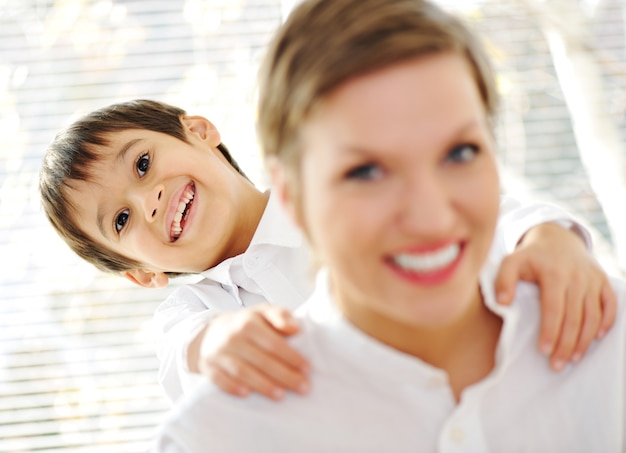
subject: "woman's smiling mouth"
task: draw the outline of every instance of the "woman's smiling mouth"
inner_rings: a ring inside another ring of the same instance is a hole
[[[175,242],[181,235],[185,225],[191,206],[192,206],[195,194],[195,185],[192,181],[184,190],[179,201],[173,220],[170,227],[170,241]]]
[[[451,243],[433,250],[423,251],[414,251],[397,254],[391,257],[387,262],[394,271],[404,279],[414,284],[423,285],[434,285],[443,283],[454,275],[455,271],[463,257],[466,243],[461,241]]]
[[[462,249],[458,243],[453,243],[446,247],[430,253],[412,254],[399,254],[393,258],[395,263],[406,271],[420,273],[434,272],[450,265],[456,259]]]

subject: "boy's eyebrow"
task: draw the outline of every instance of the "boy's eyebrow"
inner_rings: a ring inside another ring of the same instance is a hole
[[[134,145],[143,140],[143,139],[139,138],[135,138],[127,142],[120,150],[116,156],[115,161],[119,161],[124,160],[126,154]]]
[[[103,223],[104,213],[100,207],[97,212],[97,225],[100,232],[104,237],[108,239],[109,237]]]

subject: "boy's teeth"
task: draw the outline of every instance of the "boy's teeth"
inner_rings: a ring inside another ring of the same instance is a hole
[[[453,262],[458,256],[460,249],[459,245],[456,243],[448,246],[436,252],[431,253],[413,254],[406,254],[396,255],[393,259],[395,263],[404,269],[417,272],[427,272],[436,270],[447,266]]]
[[[191,190],[187,190],[183,195],[179,204],[177,208],[177,212],[175,213],[171,228],[171,235],[173,239],[177,239],[182,232],[182,228],[181,223],[185,210],[189,203],[194,197],[194,192]]]

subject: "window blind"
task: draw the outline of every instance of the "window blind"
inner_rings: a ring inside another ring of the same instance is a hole
[[[64,1],[11,1],[0,4],[0,223],[2,227],[2,286],[0,300],[0,452],[54,451],[117,452],[146,451],[152,433],[169,406],[158,384],[155,336],[150,326],[153,311],[172,289],[146,290],[116,276],[104,275],[74,256],[47,224],[41,209],[37,189],[38,170],[45,148],[57,131],[79,115],[111,103],[136,98],[158,99],[184,108],[191,114],[205,115],[218,126],[226,144],[256,183],[264,185],[256,144],[253,104],[257,63],[260,53],[282,16],[279,0],[93,1],[68,0]]]
[[[181,106],[191,114],[204,115],[217,125],[224,140],[249,176],[260,186],[266,186],[254,131],[254,88],[258,61],[270,35],[294,2],[290,0],[66,1],[11,0],[0,3],[0,242],[1,269],[0,314],[0,452],[52,451],[119,452],[145,451],[154,429],[169,407],[156,381],[155,337],[150,324],[153,311],[172,289],[141,289],[118,277],[102,274],[72,255],[47,223],[41,211],[37,190],[37,176],[45,147],[57,131],[79,115],[113,102],[148,97]],[[580,143],[545,30],[556,29],[568,36],[566,24],[531,0],[440,1],[443,6],[461,13],[484,38],[495,63],[503,101],[497,129],[504,187],[519,196],[555,202],[588,221],[597,237],[598,253],[611,260],[615,239],[579,151]],[[579,17],[586,31],[583,43],[601,78],[601,89],[607,101],[603,120],[624,139],[625,5],[619,0],[584,2],[554,1]]]

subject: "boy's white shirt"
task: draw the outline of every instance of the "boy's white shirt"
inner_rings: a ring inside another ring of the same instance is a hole
[[[366,335],[346,321],[333,304],[325,273],[321,273],[315,292],[296,315],[302,326],[300,333],[290,339],[291,344],[308,358],[312,365],[312,391],[305,397],[289,393],[280,404],[256,394],[244,399],[227,395],[207,381],[200,384],[182,399],[160,429],[153,452],[190,453],[211,451],[246,452],[422,452],[622,452],[626,451],[626,312],[626,284],[622,281],[612,281],[619,301],[616,323],[603,341],[592,344],[582,362],[559,373],[550,370],[547,359],[536,348],[540,319],[537,287],[531,284],[519,283],[514,305],[507,307],[496,305],[493,284],[500,260],[492,255],[481,276],[481,287],[486,305],[504,320],[497,349],[495,368],[486,378],[464,390],[459,403],[455,404],[446,373],[422,361],[391,348]]]
[[[202,273],[203,278],[200,282],[179,287],[157,308],[154,318],[155,326],[160,336],[157,354],[160,361],[159,380],[168,398],[173,402],[190,389],[202,377],[188,371],[186,353],[189,343],[214,315],[267,302],[290,309],[300,306],[313,291],[313,276],[310,269],[310,254],[304,238],[283,210],[276,196],[270,195],[266,208],[248,249],[242,254],[229,259]],[[502,197],[499,222],[491,254],[500,258],[512,252],[521,237],[532,227],[547,222],[557,222],[578,232],[591,249],[590,234],[564,210],[549,204],[523,204],[509,197]]]
[[[195,381],[203,378],[188,371],[186,353],[189,343],[211,318],[221,313],[237,310],[267,302],[290,309],[298,308],[313,291],[313,275],[310,269],[309,251],[304,238],[283,210],[276,196],[270,195],[267,205],[248,249],[242,254],[226,260],[202,273],[203,278],[200,282],[179,287],[157,308],[154,317],[155,326],[160,335],[157,353],[160,362],[159,381],[169,399],[173,402],[190,388]]]

